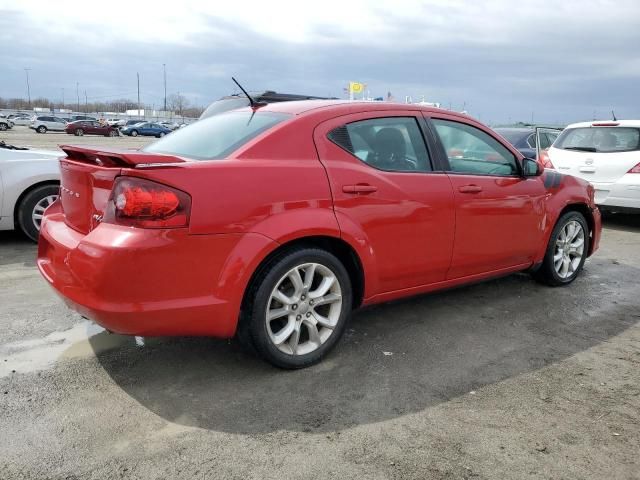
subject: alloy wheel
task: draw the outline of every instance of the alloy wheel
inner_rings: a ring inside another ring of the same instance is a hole
[[[38,231],[40,230],[42,220],[44,212],[46,208],[56,201],[58,197],[57,195],[48,195],[37,202],[32,212],[32,219],[33,223]]]
[[[576,271],[579,266],[584,254],[585,242],[585,232],[583,226],[575,220],[571,220],[563,226],[556,240],[553,261],[554,269],[560,278],[565,279],[571,277]]]
[[[269,298],[265,314],[267,331],[271,341],[281,352],[291,355],[306,355],[316,350],[330,338],[339,321],[342,307],[342,290],[338,279],[332,270],[320,263],[304,263],[291,269],[278,281]]]

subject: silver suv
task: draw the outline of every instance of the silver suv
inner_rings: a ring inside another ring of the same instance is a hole
[[[31,121],[30,128],[33,129],[39,133],[45,133],[50,130],[53,131],[65,131],[66,126],[67,122],[59,117],[49,116],[37,116]]]

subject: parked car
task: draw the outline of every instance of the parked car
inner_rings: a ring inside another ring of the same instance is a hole
[[[66,126],[67,122],[59,117],[51,116],[37,116],[32,119],[29,128],[33,129],[39,133],[45,133],[48,131],[65,131]]]
[[[534,160],[527,159],[489,128],[467,116],[434,108],[380,102],[302,102],[272,104],[256,109],[246,108],[210,116],[134,152],[65,145],[66,158],[61,160],[62,197],[44,216],[37,264],[44,277],[72,307],[114,333],[137,335],[200,335],[238,338],[277,367],[302,368],[320,360],[338,342],[353,308],[522,271],[532,271],[537,280],[552,285],[568,285],[578,276],[586,259],[598,248],[601,230],[600,214],[593,201],[593,189],[586,181],[547,170]]]
[[[0,230],[8,230],[19,229],[32,240],[36,241],[45,209],[58,198],[60,177],[59,166],[59,160],[63,155],[61,151],[30,150],[25,148],[17,149],[0,141]]]
[[[125,120],[121,119],[110,119],[106,121],[108,122],[107,123],[112,126],[117,127],[125,126],[126,122]]]
[[[493,129],[499,134],[512,144],[522,155],[528,158],[536,159],[537,155],[536,132],[535,128],[510,128],[501,127]],[[562,131],[560,129],[556,130],[544,129],[546,130],[539,133],[540,139],[540,149],[544,150],[548,149]]]
[[[170,122],[168,121],[162,121],[164,122],[159,122],[160,125],[165,127],[173,131],[174,130],[178,129],[180,126],[179,124]]]
[[[16,115],[9,115],[8,117],[15,125],[28,126],[29,126],[32,118],[32,116],[25,114],[18,114]]]
[[[249,99],[244,94],[233,94],[221,98],[211,103],[204,111],[198,119],[203,119],[221,113],[235,109],[245,107],[250,105]],[[259,103],[276,103],[290,101],[315,100],[336,100],[335,96],[333,98],[296,94],[278,93],[274,91],[267,90],[267,91],[256,92],[251,94],[254,100]]]
[[[143,123],[146,121],[138,119],[136,120],[127,120],[122,126],[128,127],[129,126],[135,125],[139,123]]]
[[[65,130],[68,134],[72,134],[78,136],[82,136],[86,134],[91,135],[100,135],[114,137],[119,135],[119,131],[116,127],[101,123],[97,121],[78,120],[67,124]]]
[[[640,120],[622,120],[618,121],[603,121],[576,123],[568,126],[549,149],[541,155],[542,160],[547,168],[554,168],[561,172],[588,180],[595,188],[595,200],[598,205],[607,210],[636,213],[640,213]]]
[[[133,125],[127,126],[121,129],[121,132],[126,135],[133,136],[154,136],[159,138],[173,131],[157,123],[147,122],[140,122]]]
[[[14,122],[6,117],[0,117],[0,131],[5,131],[10,129],[14,127]]]
[[[70,122],[79,121],[77,120],[97,121],[97,118],[91,116],[83,115],[72,115],[69,120]]]

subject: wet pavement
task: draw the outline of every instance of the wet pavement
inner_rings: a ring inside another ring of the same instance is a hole
[[[34,265],[35,247],[15,233],[0,232],[0,468],[0,478],[558,478],[640,478],[640,216],[607,216],[601,250],[587,262],[584,274],[569,287],[552,289],[539,285],[524,274],[357,311],[339,347],[320,364],[302,371],[286,372],[272,368],[242,351],[234,341],[199,338],[139,339],[111,334],[66,309],[36,272]]]

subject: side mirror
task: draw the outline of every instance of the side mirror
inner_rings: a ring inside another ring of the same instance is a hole
[[[523,172],[523,177],[529,177],[540,176],[544,171],[544,169],[540,163],[533,159],[529,158],[524,158],[522,162]]]

